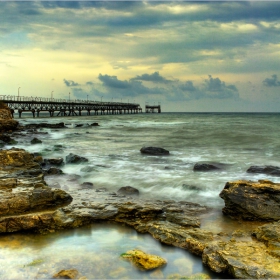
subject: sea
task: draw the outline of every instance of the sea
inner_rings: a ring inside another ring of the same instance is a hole
[[[177,201],[186,200],[207,206],[213,210],[202,222],[202,226],[215,232],[230,231],[243,226],[221,214],[225,202],[218,196],[227,182],[238,180],[253,180],[267,179],[276,182],[280,182],[280,177],[258,174],[246,173],[247,169],[253,165],[267,165],[280,166],[280,140],[279,133],[280,113],[140,113],[138,114],[77,116],[32,118],[27,113],[18,121],[23,125],[33,123],[65,123],[66,129],[51,129],[43,128],[34,136],[42,140],[41,144],[31,145],[23,136],[16,144],[5,148],[15,147],[24,149],[32,153],[40,153],[44,158],[61,157],[65,159],[71,153],[87,158],[89,162],[79,165],[65,165],[61,168],[64,173],[80,175],[80,180],[93,183],[94,188],[104,188],[116,192],[120,187],[131,186],[138,189],[142,199],[171,199]],[[0,279],[49,279],[59,268],[64,269],[75,268],[89,279],[170,279],[176,274],[186,277],[199,273],[207,274],[212,279],[224,279],[228,276],[213,273],[201,263],[201,259],[181,249],[162,244],[147,234],[140,234],[130,228],[121,225],[95,224],[78,229],[45,235],[25,234],[13,234],[0,236],[0,267],[5,267],[0,273]],[[169,263],[164,268],[149,272],[142,272],[120,258],[120,254],[133,248],[139,248],[150,253],[157,254],[167,259]],[[142,154],[139,149],[150,146],[164,148],[171,153],[167,156],[155,156]],[[217,163],[222,169],[209,172],[195,172],[193,168],[196,163]],[[85,172],[84,166],[89,166],[90,172]],[[71,182],[60,183],[62,188]],[[91,126],[96,122],[100,126]]]

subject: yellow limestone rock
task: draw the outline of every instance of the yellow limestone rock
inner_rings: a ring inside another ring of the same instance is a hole
[[[129,260],[140,269],[143,270],[149,270],[157,268],[167,264],[167,261],[164,259],[156,255],[147,254],[144,252],[140,250],[136,249],[132,250],[130,250],[125,253],[121,255],[122,257]]]

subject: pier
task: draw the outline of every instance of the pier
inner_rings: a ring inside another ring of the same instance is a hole
[[[145,112],[148,113],[154,113],[156,111],[159,113],[161,113],[161,107],[160,103],[159,105],[150,105],[146,104],[145,107]]]
[[[81,116],[83,111],[85,111],[87,115],[91,115],[92,112],[94,115],[117,114],[133,114],[142,113],[142,109],[139,104],[133,103],[111,102],[102,102],[86,100],[74,99],[76,100],[59,99],[39,97],[26,97],[22,96],[0,95],[0,101],[4,102],[10,109],[13,117],[16,110],[18,113],[20,119],[23,112],[31,112],[35,119],[35,115],[39,117],[40,112],[49,112],[49,117],[58,116]]]

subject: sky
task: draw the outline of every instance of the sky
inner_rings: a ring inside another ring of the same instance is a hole
[[[139,103],[144,110],[145,104],[154,105],[161,104],[162,112],[280,112],[280,5],[279,1],[128,1],[6,1],[0,0],[0,83],[1,95],[64,98],[101,101]]]

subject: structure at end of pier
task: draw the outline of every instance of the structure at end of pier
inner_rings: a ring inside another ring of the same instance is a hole
[[[157,105],[150,105],[146,103],[145,108],[145,112],[148,113],[155,113],[157,111],[159,113],[161,113],[161,107],[160,103]]]

